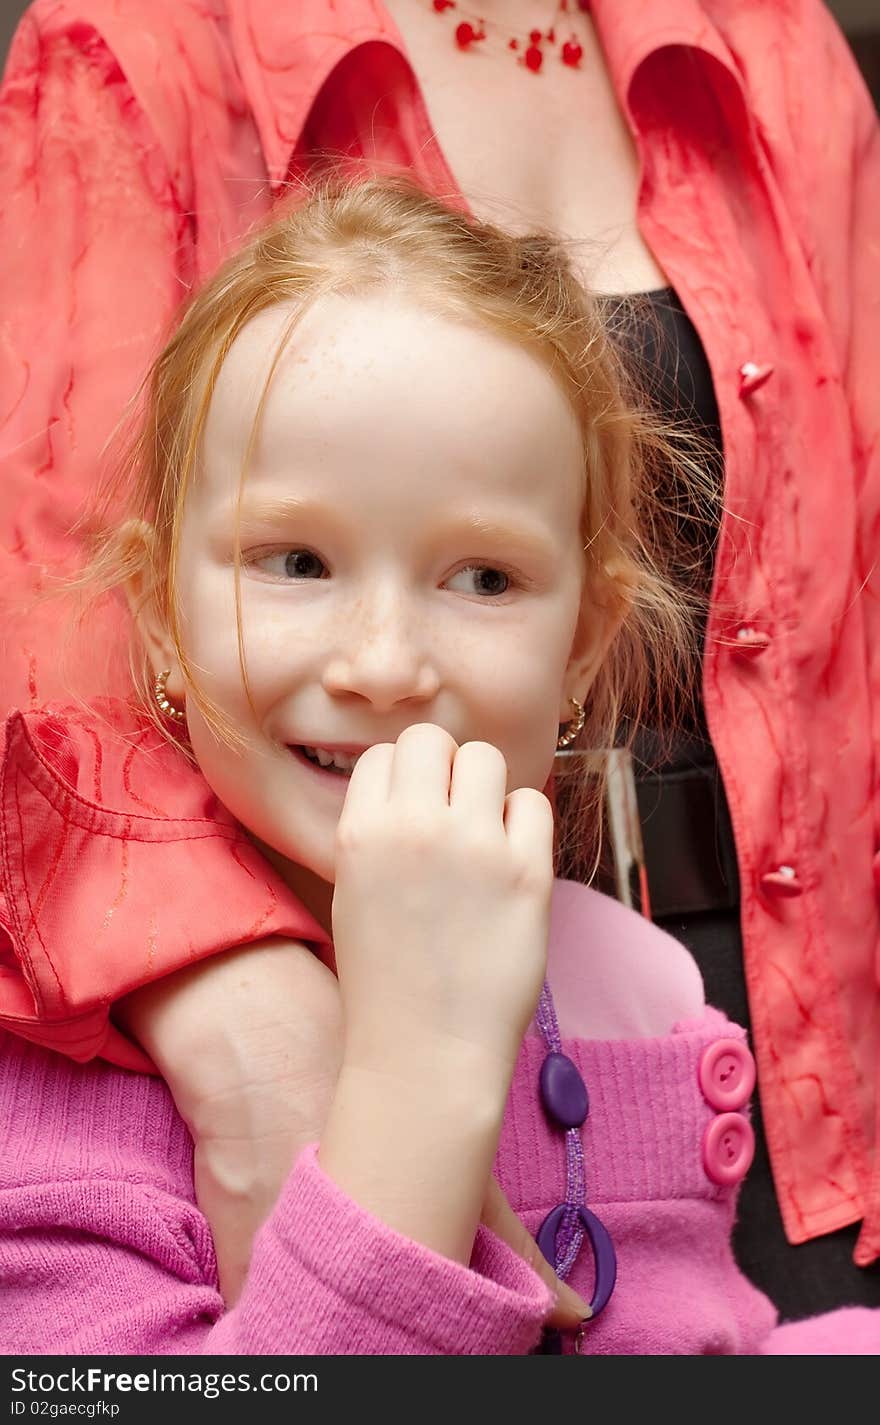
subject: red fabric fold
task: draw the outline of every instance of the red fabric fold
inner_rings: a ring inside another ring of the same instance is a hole
[[[13,711],[6,720],[0,764],[0,1026],[81,1062],[99,1056],[124,1068],[154,1072],[150,1059],[110,1021],[111,1003],[133,989],[223,950],[276,934],[306,942],[315,950],[328,948],[328,935],[246,836],[246,832],[216,798],[199,771],[147,722],[132,729],[130,709],[110,701],[90,712],[49,704],[32,712]]]

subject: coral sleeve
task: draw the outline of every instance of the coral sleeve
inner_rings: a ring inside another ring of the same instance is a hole
[[[100,708],[80,711],[54,706],[9,716],[0,739],[0,1027],[84,1063],[97,1055],[123,1068],[151,1071],[150,1059],[110,1021],[112,1002],[134,989],[220,951],[270,936],[292,937],[319,951],[328,949],[328,935],[267,862],[180,749],[165,742],[151,724],[134,727],[127,706],[107,699]]]
[[[866,627],[865,633],[872,704],[875,780],[880,766],[880,563],[880,402],[877,395],[880,373],[880,124],[863,84],[854,83],[858,122],[853,154],[853,187],[851,213],[848,221],[850,274],[848,347],[846,373],[846,393],[851,408],[859,490],[859,535],[857,589],[863,592]],[[868,1265],[880,1257],[880,1161],[875,1147],[880,1140],[880,1057],[875,1082],[875,1145],[873,1175],[868,1194],[863,1228],[853,1256],[858,1265]],[[880,781],[876,780],[873,791],[876,848],[880,848]],[[875,887],[880,895],[880,849],[876,849],[873,864]],[[880,983],[880,946],[876,947],[875,970]]]
[[[874,805],[874,883],[880,895],[880,665],[880,406],[877,396],[880,367],[880,119],[847,42],[822,5],[810,10],[820,33],[814,37],[815,54],[823,56],[825,76],[815,92],[834,97],[817,105],[805,94],[802,112],[809,119],[807,153],[812,157],[811,174],[816,175],[814,207],[818,214],[830,215],[836,241],[811,237],[808,259],[835,343],[852,430],[857,502],[857,542],[854,554],[852,598],[861,604],[864,622],[865,654],[871,699],[875,784],[865,792]],[[872,1181],[867,1187],[864,1224],[853,1256],[864,1267],[880,1257],[880,1161],[875,1151]],[[875,1084],[876,1115],[875,1143],[880,1141],[880,1078]],[[880,982],[880,945],[874,965]]]
[[[65,21],[43,2],[26,11],[12,43],[0,91],[0,467],[0,711],[68,696],[62,659],[69,610],[63,601],[30,607],[31,597],[51,577],[68,570],[81,551],[70,530],[96,485],[106,444],[162,341],[173,314],[191,284],[194,248],[193,223],[178,201],[160,145],[112,52],[92,26]],[[101,615],[106,621],[77,653],[73,672],[86,696],[114,692],[106,655],[122,625],[116,609]]]

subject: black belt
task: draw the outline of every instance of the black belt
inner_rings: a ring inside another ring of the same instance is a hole
[[[597,888],[626,901],[655,920],[737,908],[741,899],[735,844],[726,798],[715,756],[706,744],[684,744],[667,764],[652,770],[637,758],[621,758],[629,785],[613,794],[618,796],[617,831],[611,812],[606,818],[602,862],[594,883]],[[628,800],[629,817],[620,815],[620,795]],[[621,821],[629,821],[628,831],[621,835]]]
[[[739,905],[740,892],[735,843],[726,799],[716,763],[709,766],[696,766],[636,774],[636,793],[648,888],[650,917],[654,920],[703,912],[734,909]]]

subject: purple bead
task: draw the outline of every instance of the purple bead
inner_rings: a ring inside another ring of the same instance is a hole
[[[595,1272],[593,1293],[590,1304],[593,1319],[599,1315],[612,1295],[616,1283],[617,1267],[616,1254],[610,1235],[599,1218],[583,1205],[574,1205],[593,1255]],[[547,1261],[555,1270],[557,1265],[555,1248],[556,1236],[570,1204],[564,1203],[551,1210],[541,1225],[536,1237],[539,1248]]]
[[[548,1116],[563,1128],[579,1127],[585,1120],[589,1111],[589,1098],[583,1079],[577,1067],[566,1055],[552,1051],[546,1057],[540,1070],[540,1091],[543,1104]]]

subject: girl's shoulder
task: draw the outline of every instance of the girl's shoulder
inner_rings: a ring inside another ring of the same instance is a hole
[[[628,1039],[667,1035],[676,1025],[701,1019],[706,1009],[702,976],[688,948],[647,918],[618,901],[578,882],[556,879],[553,889],[547,975],[554,997],[561,1035],[565,1038]]]
[[[0,732],[0,1026],[84,1062],[98,1054],[126,1068],[150,1069],[149,1061],[111,1022],[112,1002],[134,989],[227,948],[275,935],[326,948],[326,933],[267,862],[194,765],[149,722],[138,722],[127,704],[109,700],[98,708],[54,706],[10,712]]]
[[[183,747],[163,737],[156,725],[123,699],[108,698],[89,704],[50,702],[31,709],[11,709],[0,730],[0,782],[9,792],[13,778],[21,776],[48,796],[57,810],[62,799],[66,799],[71,817],[90,809],[94,826],[106,818],[109,835],[115,814],[153,818],[164,826],[169,819],[204,820],[234,825],[233,819],[214,795]]]

